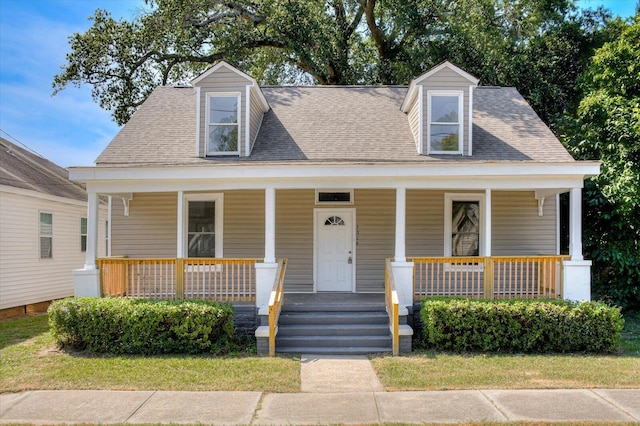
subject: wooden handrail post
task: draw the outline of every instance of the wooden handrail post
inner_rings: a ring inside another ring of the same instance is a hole
[[[176,299],[184,299],[184,258],[177,258],[175,263],[176,285]]]
[[[484,257],[484,299],[494,299],[494,286],[493,261],[491,257]]]

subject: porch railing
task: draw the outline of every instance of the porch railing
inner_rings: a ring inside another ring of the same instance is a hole
[[[284,282],[287,265],[287,259],[281,259],[278,264],[272,290],[270,296],[268,308],[269,318],[269,356],[275,356],[276,350],[276,346],[275,341],[280,313],[284,302]]]
[[[457,296],[473,298],[501,299],[508,298],[561,298],[563,293],[563,262],[569,256],[496,256],[492,257],[420,257],[408,258],[414,265],[414,299],[429,296]]]
[[[399,302],[396,285],[390,259],[386,259],[385,272],[385,297],[386,309],[389,317],[389,321],[392,333],[392,352],[393,356],[399,355]]]
[[[167,299],[199,299],[223,301],[255,301],[255,263],[261,259],[173,258],[98,258],[96,262],[101,274],[101,296],[124,296],[138,298]]]

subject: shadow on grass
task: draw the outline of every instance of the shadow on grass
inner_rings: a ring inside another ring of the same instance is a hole
[[[15,345],[37,337],[49,331],[48,318],[47,313],[23,318],[12,319],[0,321],[0,350],[8,346]]]

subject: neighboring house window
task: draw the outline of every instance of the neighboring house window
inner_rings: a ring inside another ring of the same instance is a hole
[[[186,213],[185,218],[186,222],[186,257],[207,258],[222,257],[222,194],[194,194],[186,196]]]
[[[40,223],[39,227],[40,243],[40,259],[52,259],[53,226],[52,219],[52,214],[48,213],[40,212]]]
[[[82,252],[86,252],[87,248],[87,218],[81,218],[81,224],[80,229],[81,227],[80,233],[81,237],[80,242],[81,250]]]
[[[463,105],[462,101],[463,97],[462,92],[428,92],[428,154],[462,154],[463,150]]]
[[[207,155],[235,154],[239,154],[240,104],[240,94],[229,94],[207,93]]]
[[[482,232],[484,228],[482,211],[484,207],[484,194],[445,194],[445,256],[479,256],[483,255],[482,243],[484,239]]]

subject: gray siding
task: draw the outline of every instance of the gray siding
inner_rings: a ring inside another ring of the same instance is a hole
[[[384,292],[384,281],[385,259],[394,256],[395,246],[395,190],[355,190],[354,198],[356,210],[357,239],[356,256],[356,291],[361,292]]]
[[[358,189],[354,191],[354,205],[315,205],[315,190],[276,190],[276,257],[289,259],[286,280],[286,292],[313,292],[314,234],[313,211],[317,208],[356,208],[356,288],[358,292],[383,292],[385,259],[394,256],[395,236],[395,190]],[[156,193],[152,194],[135,194],[130,204],[130,215],[126,218],[122,213],[122,203],[114,199],[112,219],[112,255],[117,256],[126,255],[130,257],[175,257],[177,232],[177,193]],[[537,203],[532,192],[510,192],[492,191],[492,255],[536,255],[556,253],[556,230],[555,197],[547,197],[542,218],[537,215]],[[247,191],[228,191],[224,193],[224,256],[228,258],[264,258],[264,190]],[[407,257],[442,256],[444,251],[444,191],[407,190],[406,242]]]
[[[251,107],[250,116],[250,139],[251,149],[253,149],[253,146],[264,115],[258,97],[255,93],[251,93],[250,98],[250,109]]]
[[[496,256],[519,255],[549,255],[556,254],[557,248],[556,243],[557,239],[556,200],[555,196],[546,197],[544,207],[543,216],[538,216],[538,205],[533,192],[503,192],[493,191],[492,196],[492,254]]]
[[[538,216],[537,202],[534,197],[534,193],[528,191],[514,192],[492,191],[492,255],[498,256],[519,255],[551,255],[556,254],[557,227],[555,197],[546,198],[543,217]],[[406,253],[408,257],[444,256],[444,191],[407,190]]]
[[[288,263],[284,289],[289,292],[313,292],[313,210],[315,206],[315,192],[311,190],[277,190],[276,195],[276,258],[288,258]]]
[[[265,223],[264,204],[265,200],[264,191],[257,190],[253,191],[238,191],[224,192],[224,241],[223,249],[225,258],[264,258],[264,246]]]
[[[419,130],[420,122],[419,118],[420,108],[420,103],[415,101],[412,106],[408,113],[408,120],[411,131],[415,141],[416,147],[417,152],[420,152],[419,148],[420,140],[420,134]]]
[[[207,96],[207,92],[235,92],[240,93],[241,101],[241,107],[239,119],[241,124],[238,136],[240,149],[240,156],[244,156],[245,147],[244,143],[245,139],[245,109],[247,105],[246,98],[246,86],[249,81],[226,67],[222,66],[197,84],[200,89],[200,127],[199,132],[200,152],[203,157],[206,153],[206,134],[207,124],[206,120]]]
[[[433,256],[442,256],[444,251],[444,191],[407,190],[406,201],[406,255],[410,257]]]
[[[443,68],[428,78],[419,83],[423,86],[423,123],[424,127],[423,153],[426,154],[428,150],[427,129],[430,111],[428,107],[428,91],[440,91],[444,90],[459,91],[463,91],[463,109],[462,114],[464,118],[463,123],[463,155],[468,155],[469,135],[468,136],[469,124],[469,87],[471,83],[466,79],[448,68]]]
[[[127,256],[133,258],[164,257],[176,257],[177,253],[177,193],[136,193],[130,202],[129,209],[129,216],[124,216],[122,202],[118,199],[113,199],[112,216],[112,243],[112,256]]]

